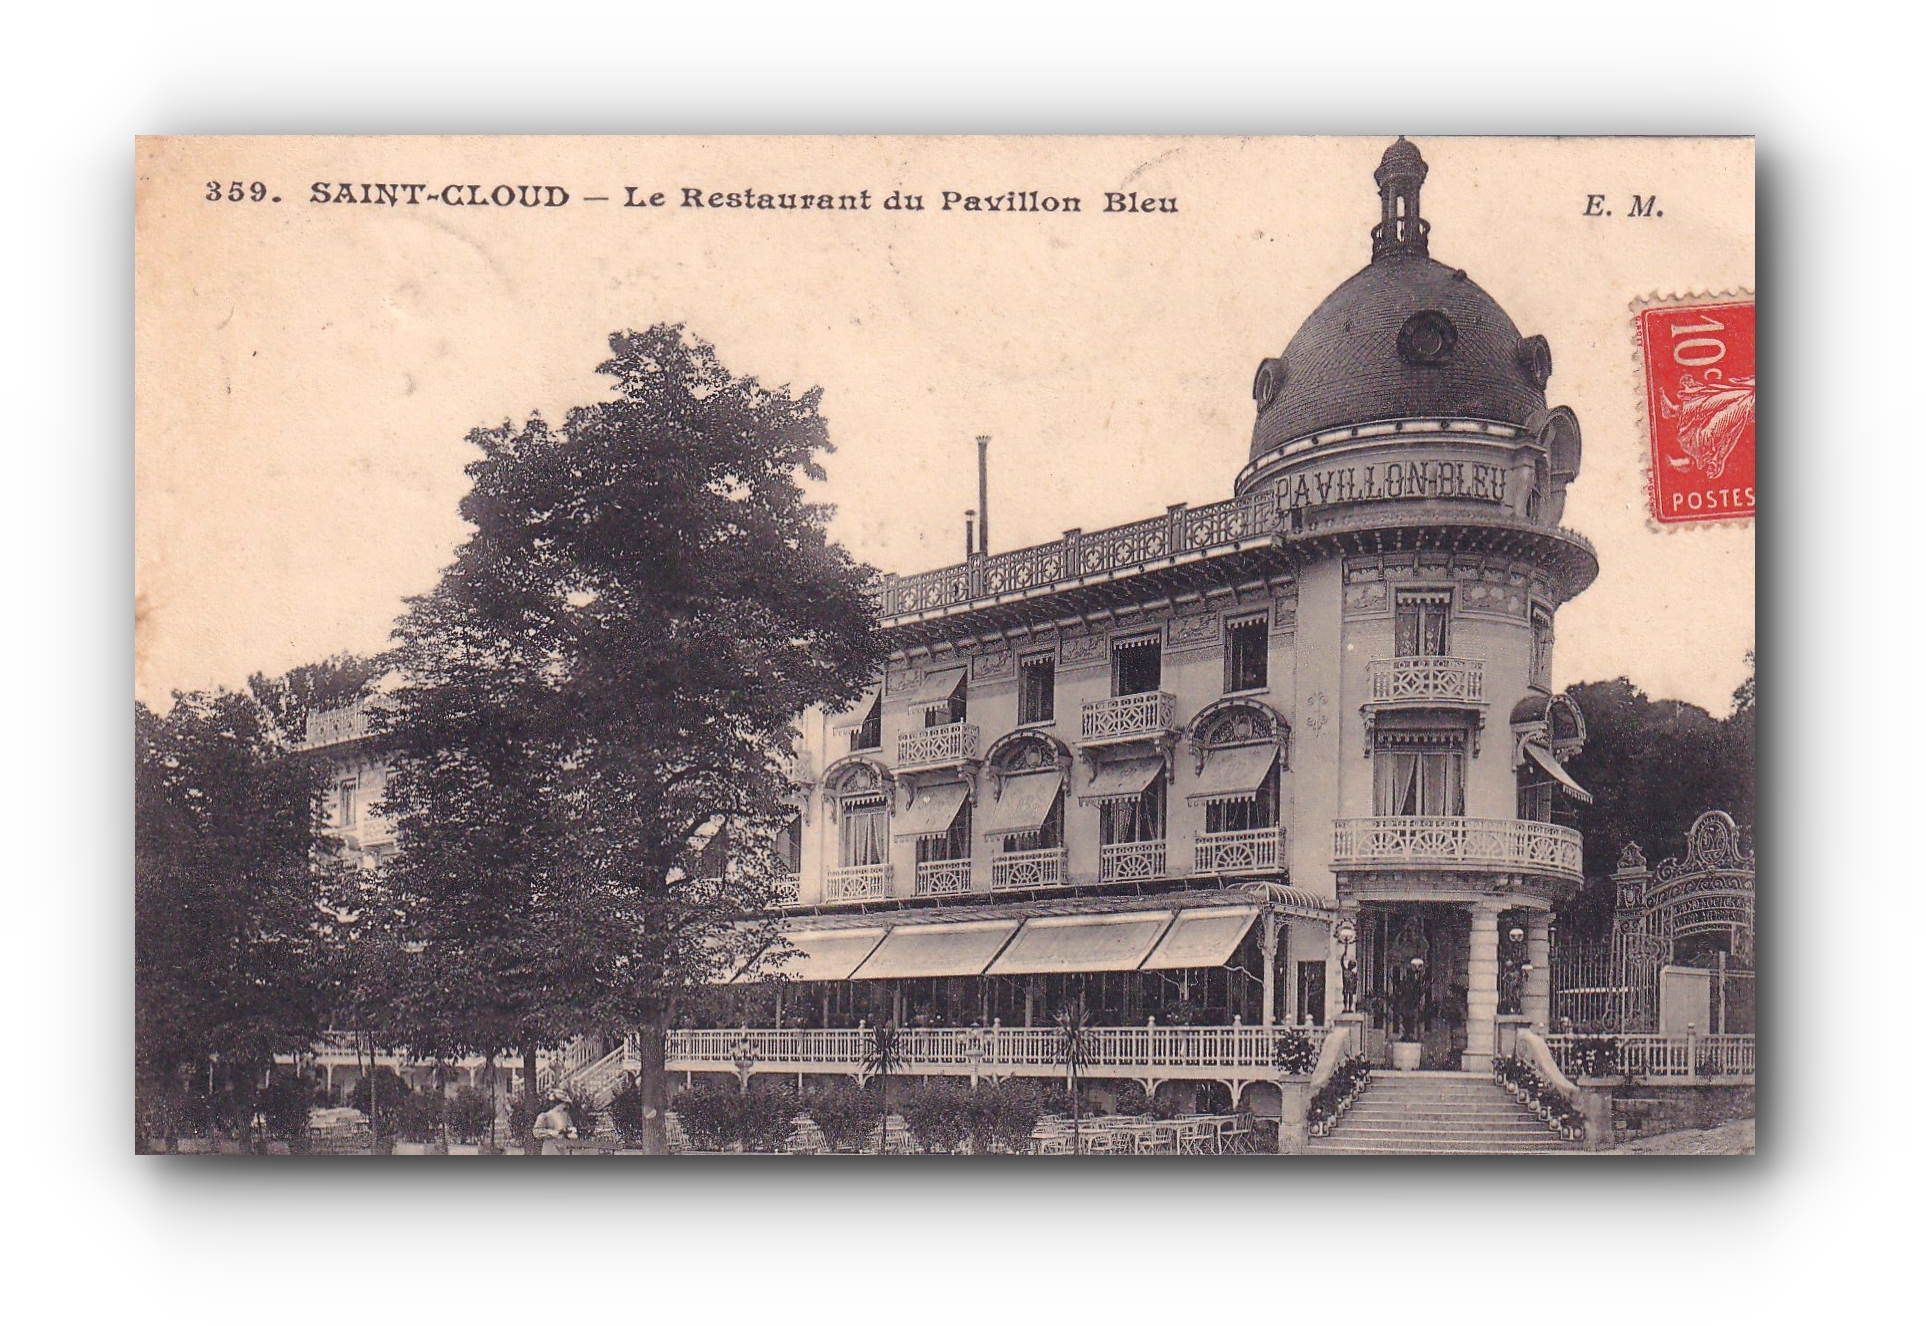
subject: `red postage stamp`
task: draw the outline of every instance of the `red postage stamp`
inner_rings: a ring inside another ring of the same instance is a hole
[[[1652,514],[1661,524],[1752,519],[1756,512],[1755,395],[1755,307],[1751,296],[1660,303],[1639,307],[1635,321],[1644,378]]]

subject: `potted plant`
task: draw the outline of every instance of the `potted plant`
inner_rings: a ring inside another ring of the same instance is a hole
[[[1425,973],[1425,959],[1413,956],[1407,965],[1398,969],[1392,979],[1392,990],[1389,995],[1377,994],[1367,1001],[1367,1009],[1387,1026],[1392,1038],[1389,1050],[1390,1065],[1396,1071],[1414,1071],[1420,1067],[1422,1056],[1422,1039],[1433,1013]]]

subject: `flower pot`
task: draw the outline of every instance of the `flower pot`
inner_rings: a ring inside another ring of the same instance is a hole
[[[1416,1071],[1420,1066],[1422,1051],[1421,1043],[1400,1041],[1391,1043],[1390,1049],[1391,1067],[1397,1071]]]

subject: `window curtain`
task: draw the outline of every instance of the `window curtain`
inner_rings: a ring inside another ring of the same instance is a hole
[[[1465,813],[1463,755],[1461,750],[1391,749],[1378,751],[1375,784],[1376,813],[1382,816],[1461,816]]]
[[[844,866],[850,867],[882,864],[888,861],[888,815],[886,807],[878,806],[844,808],[841,829],[842,860]]]
[[[1100,808],[1102,841],[1107,844],[1161,841],[1164,835],[1164,781],[1161,775],[1139,796],[1132,799],[1103,802]]]

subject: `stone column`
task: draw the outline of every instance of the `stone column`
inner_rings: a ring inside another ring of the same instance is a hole
[[[1478,903],[1472,908],[1468,960],[1467,1040],[1461,1066],[1467,1072],[1486,1073],[1490,1071],[1494,1051],[1495,1023],[1498,1005],[1497,906],[1493,903]]]
[[[1276,1002],[1276,976],[1279,927],[1275,911],[1267,906],[1261,917],[1262,930],[1261,941],[1263,966],[1262,1023],[1266,1028],[1275,1024]]]
[[[1520,1008],[1532,1027],[1542,1035],[1548,1033],[1551,1005],[1551,970],[1549,940],[1550,913],[1542,911],[1531,911],[1527,919],[1527,959],[1532,969],[1525,981]]]

